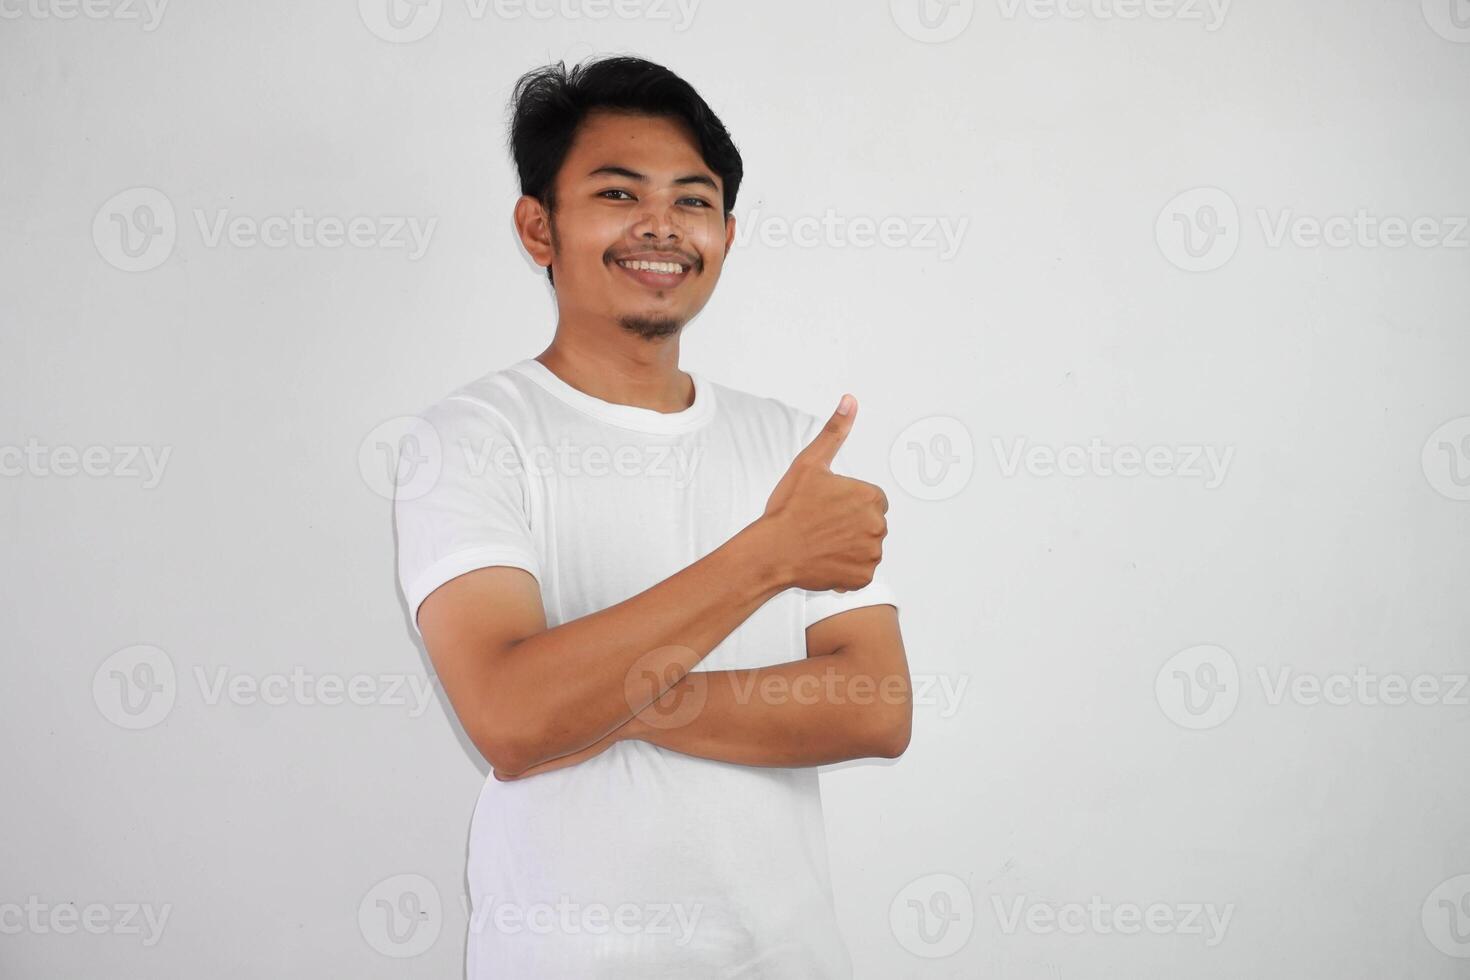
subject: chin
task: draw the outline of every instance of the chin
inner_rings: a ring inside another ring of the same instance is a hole
[[[619,325],[626,331],[649,340],[675,335],[681,330],[687,319],[658,313],[631,313],[618,316]]]

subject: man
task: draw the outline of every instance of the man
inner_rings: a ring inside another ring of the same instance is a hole
[[[852,976],[833,908],[816,766],[861,757],[898,757],[909,743],[910,682],[893,591],[877,574],[888,504],[880,487],[831,472],[834,458],[855,421],[856,400],[845,394],[830,420],[679,370],[680,331],[708,301],[733,240],[741,158],[724,127],[694,90],[670,71],[637,58],[614,58],[529,72],[514,89],[511,144],[523,191],[513,215],[524,248],[550,276],[559,319],[547,350],[469,383],[422,413],[442,445],[442,471],[433,487],[395,502],[400,578],[413,618],[460,723],[493,768],[475,809],[467,862],[472,904],[468,980],[555,978],[831,978]]]

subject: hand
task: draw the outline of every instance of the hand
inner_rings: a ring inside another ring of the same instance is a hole
[[[817,436],[798,454],[770,496],[763,517],[781,530],[774,537],[781,566],[790,570],[790,585],[807,590],[841,592],[868,586],[882,557],[882,539],[887,534],[886,512],[889,507],[885,492],[874,484],[832,473],[830,466],[852,427],[856,412],[856,399],[844,394],[837,410]],[[844,404],[850,409],[842,415]]]

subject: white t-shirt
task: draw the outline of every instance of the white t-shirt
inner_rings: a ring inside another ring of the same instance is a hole
[[[627,740],[578,765],[509,782],[487,778],[474,811],[468,853],[471,917],[467,953],[468,980],[761,978],[803,980],[851,977],[850,960],[834,916],[817,768],[747,767],[695,757]],[[808,444],[826,420],[781,402],[716,384],[693,372],[694,404],[674,414],[610,403],[575,389],[533,358],[467,383],[420,415],[418,469],[402,483],[395,507],[400,579],[415,625],[420,602],[439,585],[473,569],[500,564],[523,568],[538,578],[550,628],[606,608],[651,587],[708,554],[762,514],[771,492],[800,448]],[[897,601],[880,565],[871,585],[845,594],[788,589],[764,604],[701,661],[695,670],[754,668],[804,659],[806,626],[842,610]]]

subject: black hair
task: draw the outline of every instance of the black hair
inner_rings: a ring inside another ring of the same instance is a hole
[[[556,207],[554,181],[572,145],[578,127],[589,112],[598,109],[635,112],[683,121],[693,133],[703,161],[722,180],[725,216],[732,213],[743,174],[742,158],[724,125],[694,88],[668,68],[631,55],[587,59],[568,70],[563,61],[532,70],[519,77],[511,95],[510,149],[518,172],[521,193],[538,199],[550,214]]]

